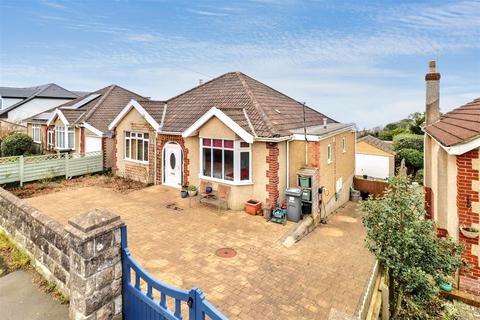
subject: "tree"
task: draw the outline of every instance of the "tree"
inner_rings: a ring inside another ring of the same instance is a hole
[[[31,137],[24,133],[14,133],[9,135],[2,141],[0,149],[1,149],[1,154],[3,157],[24,155],[26,153],[31,151],[33,146],[33,141]]]
[[[402,149],[414,149],[423,152],[424,148],[424,139],[423,135],[418,135],[414,134],[404,133],[405,134],[400,134],[393,137],[393,146],[396,152]]]
[[[439,297],[439,284],[447,281],[448,277],[465,264],[462,258],[463,246],[450,238],[436,238],[433,221],[423,219],[425,214],[423,193],[411,186],[410,178],[402,176],[393,177],[392,183],[381,198],[364,201],[361,205],[362,210],[366,213],[363,219],[366,230],[366,246],[376,257],[379,262],[388,270],[390,291],[394,294],[390,302],[390,309],[394,319],[427,319],[440,317],[443,311],[442,305]]]
[[[414,112],[407,117],[410,121],[409,131],[414,134],[419,135],[423,135],[423,132],[421,126],[425,121],[425,113],[418,112]]]

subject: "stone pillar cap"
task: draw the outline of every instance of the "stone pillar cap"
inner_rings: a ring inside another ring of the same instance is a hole
[[[119,228],[123,223],[119,215],[114,214],[107,210],[101,209],[94,209],[85,213],[75,216],[68,220],[68,224],[66,228],[67,231],[81,239],[86,240],[104,233],[116,228]]]

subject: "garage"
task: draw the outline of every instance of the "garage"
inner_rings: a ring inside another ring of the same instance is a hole
[[[86,136],[85,139],[85,151],[86,153],[93,152],[102,151],[102,139],[101,137],[93,136]]]
[[[355,171],[357,176],[362,176],[366,175],[369,177],[383,179],[394,176],[395,154],[390,143],[369,135],[358,139],[356,145],[356,152]]]

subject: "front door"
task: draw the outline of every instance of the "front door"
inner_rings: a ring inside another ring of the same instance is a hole
[[[183,161],[181,148],[178,144],[174,143],[169,143],[165,146],[164,155],[164,159],[163,163],[164,167],[164,184],[175,187],[181,187],[182,183],[182,165]]]

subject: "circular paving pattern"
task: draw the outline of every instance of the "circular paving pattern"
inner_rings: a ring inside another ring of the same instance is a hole
[[[221,248],[217,250],[216,249],[215,253],[217,256],[225,258],[230,258],[236,256],[237,253],[236,252],[233,248]]]

